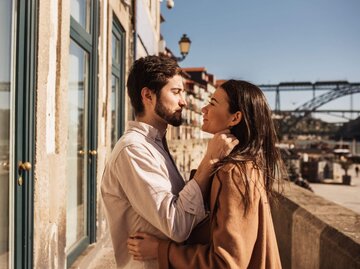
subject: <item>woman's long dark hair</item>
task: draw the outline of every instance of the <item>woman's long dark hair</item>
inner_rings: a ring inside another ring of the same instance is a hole
[[[246,214],[251,204],[250,198],[249,181],[246,165],[250,163],[262,172],[264,180],[264,188],[269,198],[273,193],[273,186],[275,181],[279,182],[286,173],[281,157],[279,149],[275,145],[277,141],[277,137],[275,127],[271,116],[271,112],[263,92],[256,86],[248,82],[239,80],[228,80],[219,87],[227,93],[229,101],[229,112],[234,113],[238,111],[242,112],[242,118],[239,124],[231,128],[231,133],[239,139],[239,143],[227,157],[222,160],[217,164],[217,169],[227,163],[234,163],[240,168],[241,174],[245,187],[245,191],[240,191],[243,199]]]

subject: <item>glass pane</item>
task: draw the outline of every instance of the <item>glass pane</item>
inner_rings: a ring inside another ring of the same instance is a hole
[[[116,62],[115,58],[116,56],[115,57],[116,51],[116,37],[113,32],[112,37],[112,60]]]
[[[10,81],[11,59],[11,32],[12,10],[12,0],[4,0],[0,2],[0,34],[1,38],[0,55],[0,124],[0,132],[0,268],[9,268],[9,192],[10,150]]]
[[[91,5],[90,7],[91,1],[89,0],[71,0],[71,16],[88,32],[90,32],[90,15]]]
[[[120,41],[117,36],[113,33],[112,36],[112,56],[114,63],[119,64],[120,64]]]
[[[112,148],[114,147],[118,139],[118,126],[119,116],[117,112],[118,111],[117,106],[118,108],[119,102],[117,101],[119,90],[119,79],[113,75],[112,78],[112,83],[111,102],[111,142]]]
[[[86,224],[87,214],[87,164],[88,152],[86,136],[87,126],[86,127],[87,117],[87,105],[86,101],[88,89],[88,75],[89,55],[72,40],[70,46],[69,77],[68,100],[68,134],[66,179],[67,177],[67,216],[66,245],[68,249],[72,246],[87,234]]]

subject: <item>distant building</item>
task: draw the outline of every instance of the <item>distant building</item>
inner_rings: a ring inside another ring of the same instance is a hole
[[[335,139],[341,139],[350,140],[355,139],[358,141],[360,141],[360,117],[357,118],[357,119],[349,121],[350,122],[344,123],[344,124],[338,131],[335,135]]]
[[[187,107],[183,109],[183,113],[184,123],[178,127],[169,126],[168,129],[167,136],[169,143],[169,148],[174,157],[176,163],[180,171],[186,180],[188,179],[190,170],[196,168],[204,155],[207,145],[207,141],[212,135],[201,131],[202,121],[202,114],[201,110],[208,102],[215,90],[215,78],[212,74],[208,74],[205,68],[201,67],[202,68],[182,68],[185,73],[185,86]],[[172,52],[167,48],[165,52],[168,57],[173,57]],[[195,70],[196,75],[194,76],[193,70]]]
[[[200,98],[195,99],[195,105],[201,113],[201,108],[208,104],[209,101],[216,89],[216,80],[214,75],[207,72],[206,67],[188,67],[182,69],[190,76],[190,80],[187,84],[196,91],[198,88],[198,95]],[[208,138],[211,136],[206,133],[199,133],[199,138]],[[202,121],[199,126],[201,128]],[[203,118],[201,117],[198,119],[200,120]]]

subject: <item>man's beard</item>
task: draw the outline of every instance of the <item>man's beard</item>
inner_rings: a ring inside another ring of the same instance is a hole
[[[182,116],[181,112],[170,113],[163,105],[161,101],[161,100],[158,99],[155,106],[155,110],[156,114],[166,121],[169,124],[176,127],[181,125],[182,123]]]

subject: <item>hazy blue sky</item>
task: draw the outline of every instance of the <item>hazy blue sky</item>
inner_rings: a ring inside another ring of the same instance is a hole
[[[166,0],[163,0],[161,11],[166,21],[160,27],[167,45],[179,57],[178,41],[184,32],[192,39],[190,54],[180,65],[184,67],[196,67],[203,66],[218,79],[239,78],[247,80],[257,84],[275,84],[286,81],[302,81],[347,80],[351,82],[360,82],[360,0],[204,0],[175,0],[175,7],[170,10],[166,8]],[[311,92],[308,97],[302,96],[289,97],[286,107],[291,108],[299,106],[306,99],[311,99]],[[349,105],[349,97],[343,97],[343,100],[332,102]],[[360,103],[358,93],[352,101]],[[272,105],[272,97],[268,102]]]

